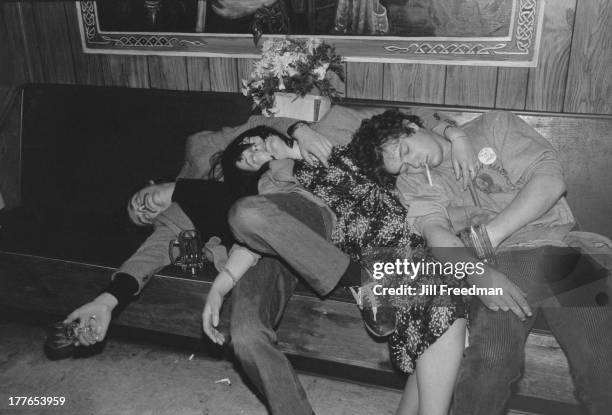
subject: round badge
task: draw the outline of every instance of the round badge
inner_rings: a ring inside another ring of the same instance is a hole
[[[484,147],[479,151],[478,156],[478,160],[482,163],[486,165],[490,165],[494,163],[496,161],[496,157],[497,157],[495,152],[492,148],[488,147]]]

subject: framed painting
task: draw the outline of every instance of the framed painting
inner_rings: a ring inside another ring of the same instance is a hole
[[[92,0],[76,2],[84,51],[88,53],[232,57],[257,57],[259,53],[258,42],[271,36],[317,37],[333,45],[347,61],[503,66],[536,66],[543,23],[544,0],[212,0]]]

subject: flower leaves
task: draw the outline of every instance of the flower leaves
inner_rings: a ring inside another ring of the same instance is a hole
[[[242,93],[253,98],[254,107],[261,108],[263,115],[271,116],[274,105],[274,93],[279,91],[288,92],[295,92],[297,96],[301,97],[313,92],[336,99],[340,94],[333,86],[330,80],[334,75],[344,82],[344,68],[342,64],[342,57],[336,53],[335,48],[315,38],[303,39],[278,38],[267,40],[262,46],[262,58],[255,62],[249,80],[242,80]]]

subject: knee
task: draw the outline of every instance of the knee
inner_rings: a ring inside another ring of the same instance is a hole
[[[252,326],[248,325],[232,324],[230,329],[231,339],[231,344],[235,354],[239,360],[248,360],[250,356],[256,356],[261,353],[257,351],[263,347],[268,347],[276,343],[276,337],[274,332],[264,326]]]
[[[473,342],[465,351],[465,363],[469,366],[473,366],[475,370],[491,372],[495,372],[497,377],[509,380],[515,378],[520,375],[521,370],[524,358],[524,346],[519,339],[513,340],[499,336],[491,336],[483,341]]]
[[[266,212],[267,200],[260,196],[250,196],[238,200],[231,208],[228,214],[228,222],[232,230],[238,235],[259,229],[265,227],[267,221]]]

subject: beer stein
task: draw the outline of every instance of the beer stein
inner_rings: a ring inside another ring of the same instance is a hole
[[[200,234],[197,230],[184,230],[179,235],[177,240],[172,240],[169,245],[169,255],[172,265],[180,266],[183,271],[189,269],[192,275],[195,275],[197,271],[203,267],[204,263],[204,255],[202,251],[202,244]]]

